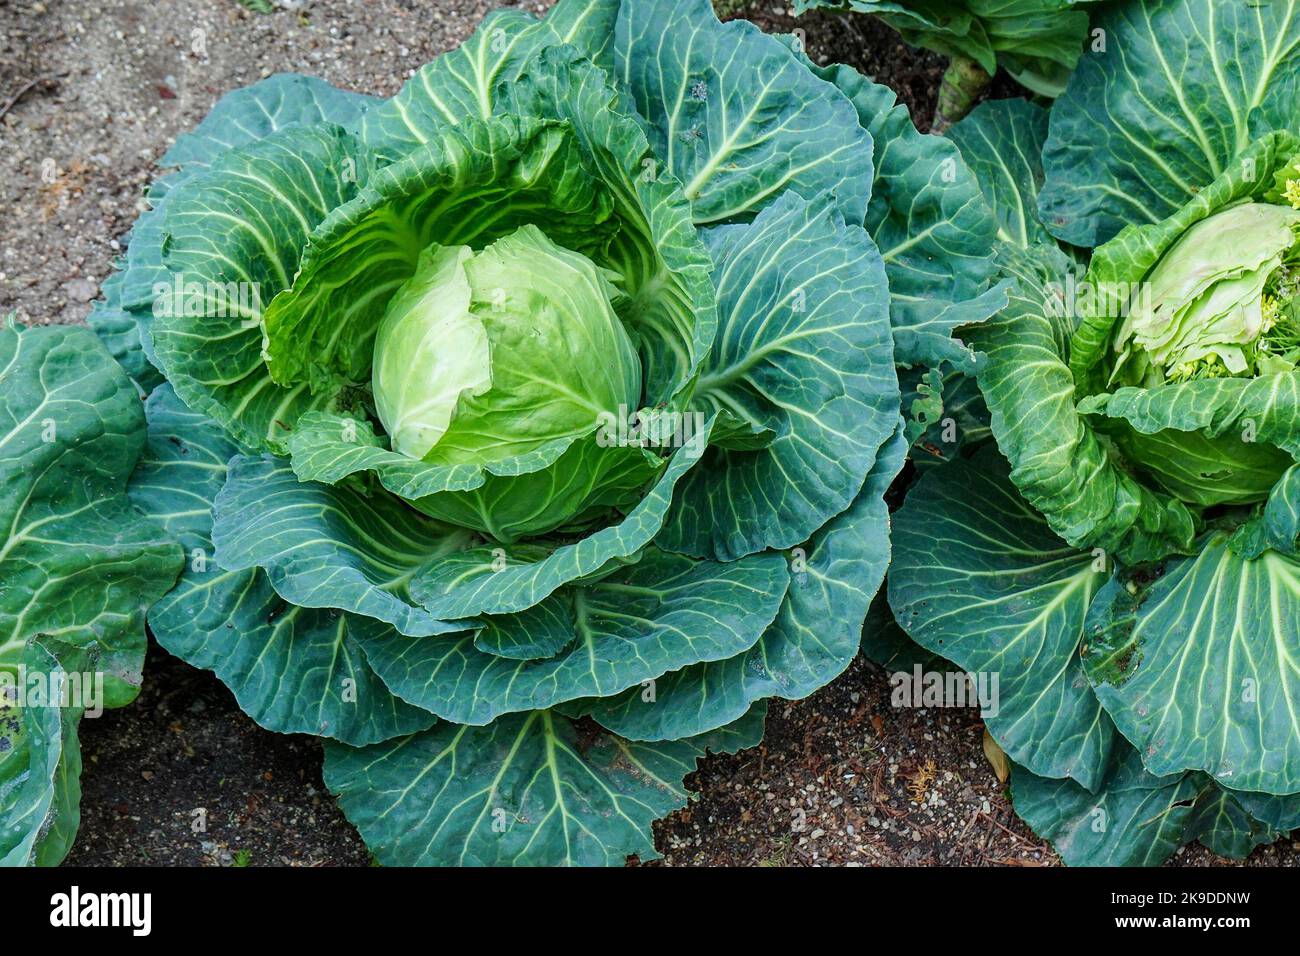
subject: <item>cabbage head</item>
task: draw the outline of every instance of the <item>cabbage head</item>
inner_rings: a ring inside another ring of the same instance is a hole
[[[537,449],[548,442],[586,435],[606,409],[635,407],[640,397],[642,369],[630,335],[613,309],[618,291],[598,266],[584,256],[555,245],[531,223],[476,252],[469,246],[424,249],[415,272],[390,300],[376,334],[372,381],[377,415],[394,449],[409,457],[448,465],[506,459]]]
[[[1291,308],[1297,282],[1293,272],[1300,210],[1264,202],[1247,201],[1216,212],[1187,229],[1168,250],[1144,280],[1139,299],[1133,302],[1115,335],[1115,355],[1108,385],[1122,378],[1124,384],[1151,387],[1174,381],[1295,371],[1297,330]]]
[[[1126,313],[1113,332],[1110,354],[1100,356],[1099,368],[1110,367],[1106,385],[1158,390],[1163,384],[1227,378],[1248,379],[1295,372],[1300,354],[1297,289],[1300,267],[1296,230],[1300,212],[1289,206],[1247,200],[1215,212],[1186,229],[1140,281],[1126,303]],[[1109,432],[1131,462],[1145,470],[1155,483],[1181,500],[1199,505],[1246,504],[1264,500],[1294,459],[1271,443],[1256,441],[1249,425],[1239,434],[1210,435],[1198,430],[1163,429],[1151,435],[1122,419]],[[1100,304],[1108,309],[1120,303],[1111,299]],[[1096,334],[1096,323],[1083,334]]]

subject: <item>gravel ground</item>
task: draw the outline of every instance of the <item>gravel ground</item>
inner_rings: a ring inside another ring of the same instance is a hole
[[[315,74],[345,88],[388,96],[420,64],[463,39],[492,4],[467,0],[299,0],[268,16],[249,14],[233,0],[0,0],[0,207],[8,212],[0,245],[0,310],[33,324],[82,321],[121,247],[157,158],[226,91],[283,69]],[[882,669],[861,659],[828,688],[801,703],[774,702],[764,745],[741,755],[710,758],[691,781],[702,797],[656,828],[666,865],[805,865],[838,864],[1048,865],[1058,862],[1050,849],[1018,822],[981,748],[982,726],[973,711],[894,710]],[[266,734],[241,713],[222,684],[154,647],[146,671],[146,689],[134,706],[84,722],[83,825],[69,862],[83,864],[368,865],[369,855],[322,787],[319,744],[310,738]],[[846,61],[895,89],[927,129],[943,62],[907,49],[895,34],[865,18],[822,16],[799,20],[814,58]],[[766,29],[790,29],[794,23],[782,6],[763,0],[743,12]],[[1296,865],[1300,846],[1287,842],[1256,852],[1251,865]],[[1179,855],[1175,863],[1219,863],[1199,846]],[[1014,92],[1000,82],[994,95]]]

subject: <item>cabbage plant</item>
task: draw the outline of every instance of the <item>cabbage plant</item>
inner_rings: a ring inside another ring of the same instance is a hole
[[[985,90],[999,67],[1032,92],[1050,98],[1060,95],[1083,50],[1089,26],[1089,7],[1095,0],[871,0],[796,0],[794,8],[797,15],[816,8],[873,15],[899,32],[907,43],[950,57],[950,65],[941,83],[934,126],[941,130],[966,115]]]
[[[491,14],[462,46],[424,66],[388,101],[342,91],[305,76],[279,75],[228,95],[168,152],[97,325],[148,396],[150,446],[129,490],[186,548],[181,581],[148,614],[162,647],[217,674],[262,727],[325,737],[325,781],[380,861],[391,864],[604,864],[654,856],[651,823],[687,800],[683,780],[706,751],[745,748],[759,741],[768,698],[803,698],[843,671],[858,649],[862,622],[889,560],[885,494],[907,451],[895,365],[971,367],[974,356],[951,330],[989,316],[1004,300],[989,253],[996,225],[976,181],[951,142],[918,134],[890,92],[844,67],[814,68],[792,40],[716,19],[707,1],[561,0],[543,20],[512,9]]]
[[[146,443],[145,413],[135,386],[89,329],[63,327],[22,328],[10,320],[0,327],[0,719],[0,865],[58,864],[71,847],[79,822],[81,760],[77,732],[83,712],[94,718],[105,708],[124,706],[138,695],[146,644],[145,611],[175,583],[182,561],[180,549],[157,524],[144,518],[127,499],[127,483]]]
[[[898,513],[888,599],[898,624],[925,649],[971,671],[997,671],[1001,678],[1000,706],[986,727],[1014,763],[1011,792],[1018,813],[1072,864],[1154,864],[1195,839],[1236,858],[1300,825],[1300,519],[1300,381],[1296,319],[1300,293],[1300,102],[1292,80],[1299,67],[1300,25],[1289,6],[1163,0],[1113,8],[1101,20],[1110,52],[1087,56],[1049,113],[1022,100],[984,103],[952,131],[999,218],[998,259],[1013,288],[1005,311],[967,334],[982,359],[976,376],[994,441],[977,441],[924,473]],[[1168,70],[1139,73],[1131,65],[1164,59]],[[1227,49],[1235,66],[1231,83],[1217,67]]]

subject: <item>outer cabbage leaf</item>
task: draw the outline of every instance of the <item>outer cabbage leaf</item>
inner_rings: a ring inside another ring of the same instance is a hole
[[[547,710],[506,716],[485,727],[442,725],[424,733],[358,750],[326,743],[325,781],[381,863],[388,865],[622,865],[630,854],[645,860],[656,858],[650,823],[687,803],[683,779],[707,752],[735,752],[760,742],[766,710],[760,703],[734,724],[701,736],[661,743],[641,743],[624,740]]]
[[[1195,837],[1189,832],[1197,818],[1196,802],[1205,785],[1192,774],[1180,774],[1158,777],[1145,770],[1137,752],[1130,747],[1120,746],[1105,779],[1094,794],[1072,780],[1040,778],[1018,766],[1013,769],[1011,791],[1015,809],[1036,833],[1048,840],[1067,863],[1076,866],[1155,866],[1165,861],[1180,846]]]
[[[1300,553],[1300,464],[1288,469],[1273,487],[1261,512],[1241,525],[1230,540],[1230,547],[1244,558],[1253,558],[1270,548],[1284,554],[1293,555]]]
[[[673,6],[671,28],[665,29],[663,5],[652,0],[624,0],[620,6],[616,29],[615,74],[629,92],[645,124],[655,154],[683,184],[697,223],[708,224],[750,218],[788,188],[810,199],[832,191],[846,221],[863,222],[871,189],[870,136],[857,122],[852,105],[816,76],[778,39],[739,19],[720,25],[708,0],[679,0]]]
[[[1156,774],[1203,769],[1226,787],[1279,795],[1300,794],[1300,717],[1296,710],[1300,679],[1300,560],[1270,551],[1248,561],[1228,548],[1226,533],[1216,532],[1201,540],[1196,556],[1170,559],[1157,566],[1136,568],[1107,584],[1089,612],[1084,666],[1099,698],[1122,732],[1140,750],[1144,763]]]
[[[251,145],[226,152],[204,172],[192,176],[169,192],[164,202],[166,289],[149,327],[153,356],[186,405],[214,419],[250,448],[282,448],[284,435],[304,410],[334,407],[337,394],[312,394],[304,383],[285,388],[272,381],[263,360],[263,313],[278,293],[293,284],[302,250],[313,228],[353,195],[365,173],[352,138],[337,126],[287,127]]]
[[[1140,446],[1129,457],[1135,467],[1153,474],[1153,481],[1183,501],[1209,504],[1236,499],[1245,502],[1258,501],[1300,457],[1300,374],[1285,373],[1256,378],[1201,379],[1144,389],[1123,387],[1110,394],[1093,395],[1079,403],[1079,412],[1125,422],[1142,437]],[[1122,434],[1115,439],[1122,450],[1132,439]]]
[[[1051,98],[1061,95],[1089,36],[1089,11],[1085,8],[1099,0],[970,0],[971,10],[980,20],[998,57],[999,65],[1019,83],[1038,95]]]
[[[1160,222],[1197,199],[1200,191],[1233,165],[1235,159],[1255,138],[1271,130],[1295,130],[1300,108],[1300,10],[1294,3],[1223,3],[1212,0],[1154,0],[1139,4],[1109,4],[1100,15],[1096,27],[1106,35],[1106,47],[1083,57],[1052,112],[1051,130],[1043,158],[1047,179],[1040,201],[1041,221],[1061,240],[1089,248],[1104,243],[1128,225]]]
[[[1287,833],[1300,828],[1300,793],[1281,797],[1271,795],[1245,792],[1233,790],[1232,795],[1234,800],[1256,821],[1283,833]]]
[[[1199,841],[1216,854],[1234,859],[1242,859],[1249,855],[1256,847],[1270,843],[1279,838],[1281,834],[1271,826],[1254,818],[1233,792],[1216,787],[1209,787],[1197,803],[1189,828]]]
[[[1277,799],[1220,788],[1202,773],[1191,773],[1157,776],[1144,769],[1138,752],[1124,743],[1117,748],[1102,785],[1092,794],[1071,780],[1053,780],[1037,777],[1018,765],[1013,768],[1011,793],[1016,810],[1039,835],[1049,840],[1069,866],[1156,866],[1166,861],[1182,845],[1197,839],[1217,854],[1238,859],[1279,836],[1279,830],[1268,818],[1284,824],[1297,822],[1293,813],[1289,820],[1273,813]],[[1263,809],[1263,819],[1255,813]]]
[[[250,145],[286,127],[332,123],[354,130],[365,107],[375,101],[371,97],[338,90],[316,78],[292,74],[277,74],[223,96],[195,130],[181,135],[161,161],[162,166],[178,166],[182,169],[157,178],[148,191],[149,210],[143,213],[130,233],[127,253],[120,265],[120,292],[113,289],[114,278],[104,282],[105,306],[97,306],[88,320],[119,360],[130,354],[131,338],[138,338],[150,363],[156,364],[149,335],[157,284],[171,281],[163,260],[166,197],[184,183],[204,173],[225,151]],[[144,370],[128,364],[128,371],[148,392],[157,382]],[[139,327],[133,337],[125,324],[128,317]]]
[[[955,667],[941,657],[933,654],[913,641],[909,636],[896,622],[888,603],[886,593],[882,590],[872,602],[863,625],[860,651],[863,656],[888,671],[891,675],[901,671],[911,673],[916,665],[920,665],[923,672],[949,670]]]
[[[228,150],[252,144],[286,127],[334,124],[356,132],[363,113],[383,102],[374,97],[338,89],[319,78],[291,73],[273,74],[249,86],[233,90],[222,97],[195,128],[180,135],[158,163],[163,167],[179,167],[185,170],[207,167]]]
[[[131,507],[123,491],[145,439],[143,413],[134,384],[87,328],[50,327],[27,329],[0,327],[0,526],[8,529],[0,553],[0,662],[17,659],[28,639],[38,634],[70,645],[95,648],[105,679],[105,704],[112,707],[125,705],[138,694],[145,646],[144,610],[174,582],[181,560],[178,545]]]
[[[94,304],[86,321],[116,361],[123,366],[141,391],[147,394],[164,381],[161,375],[145,356],[141,344],[141,327],[135,316],[122,307],[122,287],[126,276],[120,268],[101,284],[101,299]]]
[[[134,321],[143,359],[161,372],[160,366],[153,349],[150,331],[158,289],[167,285],[172,279],[163,261],[166,197],[174,188],[198,173],[174,172],[159,177],[149,187],[145,198],[150,208],[139,216],[126,239],[126,253],[117,263],[121,277],[120,287],[114,292],[111,287],[112,277],[100,286],[107,305],[115,304]],[[129,356],[129,343],[124,349],[121,337],[123,330],[114,320],[115,309],[108,309],[91,324],[114,356],[120,360]]]
[[[8,530],[0,544],[0,667],[10,679],[41,674],[57,682],[60,674],[103,675],[103,706],[123,706],[138,694],[145,649],[145,609],[174,582],[181,560],[179,548],[159,528],[132,509],[124,493],[127,479],[144,442],[144,421],[135,386],[88,329],[56,327],[23,330],[11,325],[0,328],[0,524]],[[30,706],[13,709],[5,699],[0,726],[0,858],[5,864],[57,864],[69,849],[78,821],[80,759],[76,736],[80,707]]]
[[[695,407],[727,411],[757,430],[771,431],[775,437],[759,451],[714,450],[683,480],[659,543],[670,550],[728,560],[767,549],[795,547],[851,503],[898,416],[898,388],[889,333],[886,278],[878,252],[862,227],[845,225],[828,197],[811,203],[787,192],[748,225],[720,227],[710,233],[721,317],[719,337],[702,370],[690,403]]]
[[[574,639],[575,617],[568,602],[548,599],[520,613],[481,618],[482,628],[473,635],[473,645],[476,650],[500,658],[519,661],[538,661],[554,658],[569,647]]]
[[[997,240],[1022,247],[1053,241],[1038,218],[1037,202],[1044,178],[1041,154],[1048,132],[1048,110],[1022,99],[987,100],[973,109],[970,114],[952,127],[948,134],[971,169],[997,220]]]
[[[213,503],[214,524],[212,533],[218,566],[231,571],[264,568],[277,593],[292,604],[310,608],[335,608],[385,621],[407,635],[442,634],[459,628],[422,609],[412,596],[410,582],[421,570],[469,547],[476,540],[472,532],[439,524],[412,512],[401,500],[380,491],[368,496],[352,486],[332,486],[299,482],[284,460],[238,456],[229,461],[226,481]]]
[[[528,641],[539,622],[549,632],[559,629],[567,635],[560,652],[541,660],[513,659],[482,652],[474,634],[416,639],[403,637],[389,628],[374,625],[358,630],[368,658],[394,694],[449,721],[482,725],[505,713],[546,708],[582,697],[607,697],[694,663],[726,659],[751,648],[777,613],[789,579],[784,558],[772,553],[726,563],[700,561],[650,548],[632,564],[587,583],[572,584],[521,613],[490,619],[497,635],[508,634],[516,647]],[[541,639],[561,643],[549,633]]]
[[[874,162],[872,191],[865,224],[881,252],[889,282],[891,318],[898,364],[937,366],[946,361],[967,369],[973,368],[974,355],[954,333],[958,328],[982,321],[1005,305],[1005,289],[990,286],[997,273],[991,253],[997,225],[966,160],[949,139],[917,132],[906,107],[897,103],[893,91],[842,65],[821,68],[808,63],[814,71],[837,86],[852,102],[862,126],[871,133]]]
[[[82,714],[82,707],[41,706],[11,707],[7,700],[0,700],[0,797],[0,866],[58,865],[69,851],[79,823],[81,757],[76,729]],[[0,662],[6,671],[20,662],[29,674],[42,674],[57,695],[71,672],[90,673],[94,655],[54,643],[59,658],[35,640],[29,641],[19,657]]]
[[[495,113],[497,97],[525,74],[530,58],[542,49],[561,44],[574,44],[582,54],[603,68],[611,68],[614,20],[619,5],[618,0],[560,0],[543,19],[520,10],[497,10],[486,16],[472,36],[456,48],[427,63],[405,84],[396,96],[367,111],[363,124],[363,140],[383,161],[391,162],[466,120],[485,120]]]
[[[653,696],[637,688],[618,696],[585,703],[580,709],[614,732],[633,739],[664,740],[705,732],[739,718],[753,703],[767,697],[800,699],[823,687],[846,669],[858,651],[864,617],[889,563],[888,509],[882,496],[902,467],[908,445],[900,427],[880,452],[856,501],[790,554],[791,583],[776,618],[753,648],[728,660],[682,668],[655,681]]]
[[[907,433],[911,443],[910,457],[915,468],[922,471],[957,457],[991,438],[990,416],[975,377],[952,369],[923,369],[919,367],[901,373],[902,403],[908,419]]]
[[[151,608],[147,619],[160,645],[193,665],[212,670],[232,690],[242,709],[264,728],[287,733],[313,733],[360,746],[429,727],[434,717],[394,698],[370,668],[351,632],[356,620],[345,612],[286,604],[261,569],[226,570],[217,565],[211,540],[213,502],[226,479],[227,462],[242,451],[217,424],[185,408],[168,385],[151,394],[147,407],[149,442],[128,488],[133,503],[161,522],[182,545],[188,559],[177,586]]]
[[[976,61],[984,71],[991,74],[997,69],[996,56],[982,23],[971,11],[967,2],[945,3],[940,0],[795,0],[794,9],[797,15],[818,8],[848,11],[874,15],[899,32],[909,44],[922,47],[949,56],[962,56]]]
[[[1043,514],[1053,531],[1073,546],[1102,548],[1122,560],[1138,560],[1190,549],[1195,528],[1191,514],[1183,503],[1146,487],[1124,470],[1076,407],[1076,386],[1066,362],[1069,328],[1058,292],[1070,269],[1064,255],[1051,246],[1039,246],[1021,253],[1004,246],[1007,269],[1018,277],[1007,308],[998,317],[972,329],[971,340],[986,356],[978,380],[990,411],[992,432],[1011,466],[1011,478],[1027,501]]]
[[[1115,739],[1114,728],[1085,679],[1077,654],[1089,603],[1106,578],[1092,554],[1075,550],[1059,539],[1007,480],[1007,466],[993,449],[983,449],[969,462],[959,459],[930,470],[911,490],[896,517],[893,563],[889,574],[889,600],[896,620],[916,643],[971,673],[998,675],[998,701],[984,717],[989,731],[1013,760],[1048,778],[1072,777],[1091,790],[1098,785]]]

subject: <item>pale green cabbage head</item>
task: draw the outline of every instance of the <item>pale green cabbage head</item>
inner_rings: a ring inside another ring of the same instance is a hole
[[[594,432],[601,415],[637,408],[641,389],[641,365],[632,340],[614,308],[621,295],[608,273],[583,255],[555,244],[536,226],[526,225],[476,253],[468,246],[431,246],[422,253],[416,272],[390,301],[374,342],[373,388],[376,410],[396,452],[437,464],[482,463],[524,454],[555,440],[571,439]]]
[[[1223,210],[1193,225],[1174,243],[1148,276],[1114,342],[1118,355],[1110,380],[1152,387],[1166,382],[1197,378],[1264,374],[1295,369],[1294,343],[1270,333],[1286,333],[1287,316],[1280,313],[1279,300],[1290,300],[1289,274],[1285,266],[1296,245],[1300,211],[1266,202],[1246,202]]]

